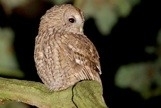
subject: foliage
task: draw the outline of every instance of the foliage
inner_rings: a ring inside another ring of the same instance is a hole
[[[73,2],[73,4],[77,7],[78,7],[84,12],[87,19],[90,18],[94,18],[96,24],[101,33],[105,35],[109,34],[114,25],[117,23],[118,18],[122,17],[126,17],[130,12],[132,9],[132,7],[139,3],[140,0],[46,0],[55,4],[60,4],[64,3]],[[16,0],[18,1],[11,0],[11,2],[10,2],[7,0],[1,0],[0,2],[8,14],[12,12],[13,9],[19,6],[24,6],[22,5],[27,4],[30,2],[36,1],[37,0]]]
[[[42,7],[42,1],[46,1],[51,2],[54,4],[59,4],[71,2],[77,7],[79,7],[85,14],[86,19],[90,18],[94,19],[97,26],[101,33],[105,35],[109,34],[112,28],[117,22],[118,18],[125,17],[129,14],[132,9],[132,7],[139,3],[140,0],[0,0],[0,4],[4,10],[7,16],[8,16],[15,12],[27,18],[34,18],[38,12],[42,9],[38,10]],[[58,105],[59,108],[61,104],[55,104],[60,102],[60,98],[65,94],[66,98],[64,98],[63,105],[69,105],[74,106],[71,100],[72,96],[71,97],[71,93],[72,87],[67,90],[56,93],[56,92],[52,93],[45,88],[42,84],[31,82],[15,80],[6,79],[0,78],[0,103],[6,100],[12,100],[24,102],[29,104],[43,107],[47,105]],[[23,75],[19,68],[12,46],[13,41],[14,37],[14,32],[9,28],[0,28],[0,75],[7,76],[22,77]],[[81,107],[86,107],[90,108],[90,104],[92,108],[97,106],[100,108],[102,107],[105,108],[106,106],[102,97],[102,91],[98,85],[94,83],[89,82],[85,83],[81,82],[76,85],[73,90],[74,96],[74,100],[77,105]]]
[[[95,19],[96,24],[101,33],[105,35],[109,34],[114,25],[116,24],[118,19],[120,16],[125,17],[129,14],[133,6],[139,2],[139,0],[75,0],[73,4],[83,10],[87,18],[91,17]]]
[[[97,26],[101,33],[105,35],[109,34],[114,25],[116,24],[119,17],[125,17],[129,14],[132,9],[133,6],[139,3],[140,0],[73,0],[76,7],[79,7],[85,14],[86,18],[94,18]],[[60,4],[65,3],[72,0],[49,0],[52,1],[56,4]]]
[[[144,62],[138,63],[134,63],[123,66],[120,67],[116,75],[115,80],[116,85],[122,88],[130,88],[135,91],[140,93],[144,98],[149,98],[155,96],[161,95],[161,60],[161,29],[158,34],[157,40],[157,44],[158,46],[154,48],[153,47],[147,48],[146,49],[147,52],[154,53],[158,56],[156,60],[154,61]]]
[[[14,54],[14,50],[12,46],[13,43],[14,33],[11,28],[0,28],[0,75],[9,76],[22,77],[23,75],[23,73],[19,70],[17,61]]]

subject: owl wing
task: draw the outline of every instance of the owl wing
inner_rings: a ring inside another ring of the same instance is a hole
[[[52,90],[61,90],[73,85],[77,82],[81,80],[88,79],[95,80],[101,83],[100,76],[98,75],[102,73],[101,72],[99,60],[99,56],[96,49],[92,43],[86,36],[78,34],[66,33],[54,33],[50,34],[50,32],[48,32],[43,34],[39,34],[36,39],[35,49],[35,53],[34,55],[39,76],[45,84],[46,85]]]
[[[66,56],[74,63],[75,67],[73,71],[75,71],[77,72],[76,77],[81,79],[89,79],[96,80],[100,82],[101,82],[99,74],[101,74],[101,69],[99,60],[99,56],[97,51],[95,47],[91,41],[84,35],[79,34],[75,34],[69,33],[64,35],[64,40],[61,41],[64,41],[66,43],[65,48]]]

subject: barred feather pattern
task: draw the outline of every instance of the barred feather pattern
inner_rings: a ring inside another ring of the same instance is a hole
[[[35,41],[35,46],[34,57],[37,70],[39,76],[43,83],[51,90],[57,91],[66,89],[71,86],[82,80],[95,80],[101,83],[101,81],[100,77],[101,71],[98,52],[92,42],[85,36],[83,32],[78,29],[75,28],[80,25],[83,29],[83,25],[79,23],[75,25],[62,22],[63,27],[58,20],[58,26],[56,23],[57,20],[52,20],[55,18],[54,17],[58,17],[53,12],[53,18],[48,16],[49,12],[51,16],[53,11],[49,10],[42,18],[40,24],[39,31]],[[81,20],[83,24],[82,14],[81,11],[71,5],[67,4],[65,5],[57,6],[58,11],[60,6],[62,10],[62,6],[67,7],[68,7],[67,10],[70,10],[69,14],[75,15],[75,14],[80,16],[77,20]],[[62,17],[62,11],[58,12],[61,13],[59,17]],[[63,19],[59,18],[63,21]]]

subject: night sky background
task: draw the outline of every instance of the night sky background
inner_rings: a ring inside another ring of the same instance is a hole
[[[136,92],[129,89],[122,89],[114,85],[114,79],[116,72],[120,66],[133,62],[139,62],[143,61],[145,62],[151,60],[156,60],[156,55],[150,55],[145,52],[145,46],[156,46],[156,37],[161,26],[161,5],[159,4],[159,0],[154,1],[150,0],[142,0],[139,4],[135,6],[129,15],[125,18],[120,18],[116,25],[114,26],[110,34],[104,37],[98,30],[95,24],[93,19],[89,19],[85,22],[84,31],[85,33],[95,45],[99,53],[101,62],[102,72],[101,78],[103,83],[104,94],[104,98],[107,104],[111,108],[161,108],[161,96],[155,97],[145,100],[141,97],[139,93]],[[10,26],[14,30],[15,34],[14,48],[16,53],[17,58],[20,65],[20,69],[25,73],[25,77],[22,79],[25,80],[37,81],[41,82],[36,72],[33,56],[35,37],[37,35],[40,18],[40,16],[44,14],[45,10],[49,9],[52,5],[46,3],[40,14],[33,18],[27,18],[15,13],[9,16],[10,17],[6,16],[1,6],[0,9],[0,27],[6,27]]]

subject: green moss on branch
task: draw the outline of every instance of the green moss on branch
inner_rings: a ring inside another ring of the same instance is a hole
[[[102,90],[101,86],[98,82],[94,81],[83,81],[78,83],[74,86],[62,91],[56,92],[52,92],[45,87],[44,84],[36,82],[27,81],[12,79],[0,78],[0,101],[7,100],[11,100],[26,103],[30,105],[36,106],[40,108],[107,108],[102,96]]]

